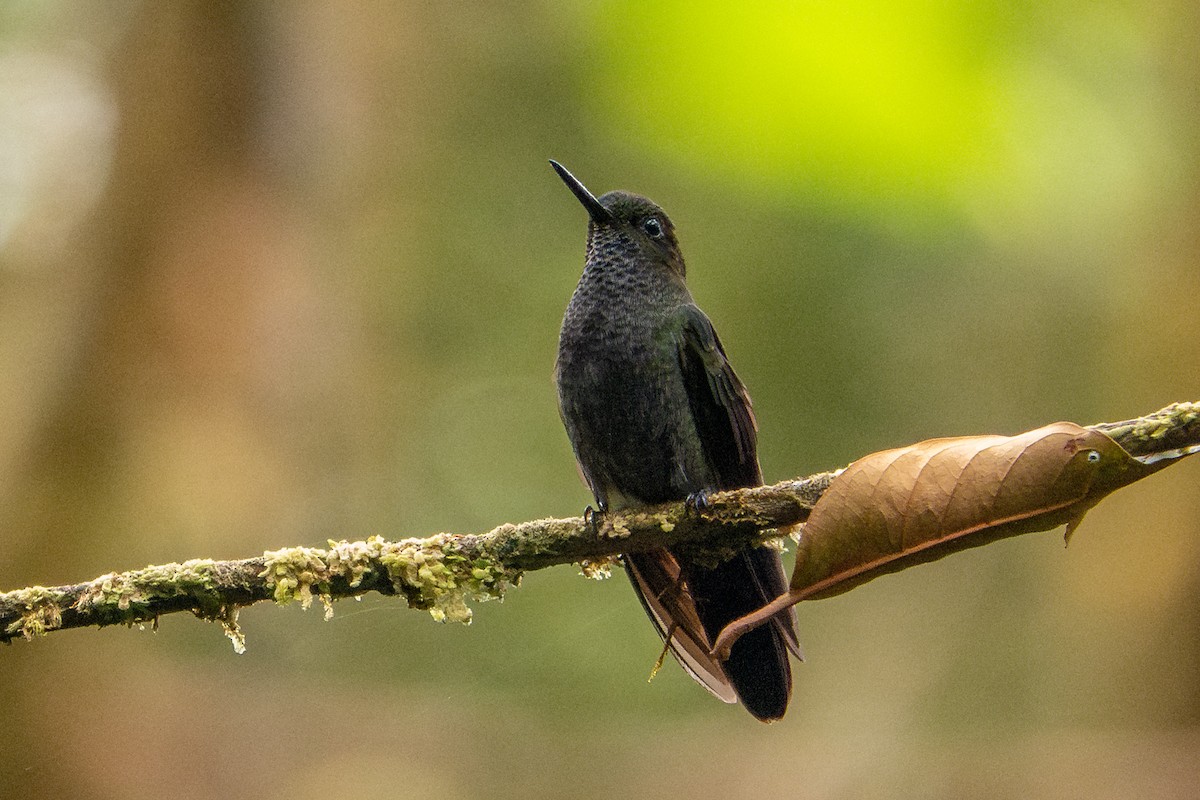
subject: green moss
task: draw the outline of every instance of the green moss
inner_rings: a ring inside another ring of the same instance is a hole
[[[330,550],[299,547],[264,553],[265,564],[261,575],[272,589],[275,602],[284,604],[297,599],[307,609],[316,595],[325,603],[327,616],[332,612],[329,598],[330,580],[335,577],[345,578],[351,587],[359,587],[366,576],[379,569],[385,572],[394,590],[405,598],[411,607],[428,610],[437,621],[470,622],[472,613],[466,601],[501,598],[507,586],[518,581],[518,575],[485,558],[469,558],[453,535],[443,534],[426,539],[391,542],[375,536],[361,542],[329,541]]]
[[[440,534],[427,539],[380,543],[381,551],[380,560],[397,592],[405,596],[410,606],[427,610],[436,620],[469,623],[473,615],[466,603],[467,599],[481,601],[501,598],[508,586],[520,580],[518,575],[485,558],[472,559],[465,555],[454,537],[448,534]]]
[[[62,622],[62,593],[39,585],[7,594],[14,604],[23,608],[21,616],[4,630],[6,635],[21,635],[24,639],[29,640],[42,635],[61,626]]]
[[[259,574],[272,589],[274,601],[282,605],[298,599],[302,608],[307,610],[311,605],[314,595],[314,587],[328,608],[330,570],[326,562],[328,552],[320,549],[300,546],[264,552],[264,568]]]
[[[1138,450],[1140,445],[1150,452],[1136,457],[1144,463],[1151,464],[1161,461],[1176,459],[1200,452],[1200,445],[1187,444],[1175,449],[1161,449],[1161,440],[1178,433],[1180,429],[1193,423],[1200,418],[1200,402],[1182,402],[1173,404],[1159,412],[1116,427],[1106,426],[1103,431],[1127,449]]]
[[[631,532],[624,522],[624,521],[618,518],[612,518],[605,527],[605,533],[609,539],[619,539],[628,538],[631,534]]]
[[[142,595],[133,584],[129,574],[108,573],[97,578],[87,584],[87,588],[81,593],[74,606],[77,610],[84,611],[105,608],[117,612],[126,612],[133,603],[142,599]]]
[[[366,575],[373,572],[381,553],[380,546],[383,540],[376,536],[365,541],[353,542],[329,540],[328,566],[330,574],[347,577],[350,588],[358,587]]]
[[[589,579],[596,580],[604,580],[611,577],[613,566],[621,564],[618,556],[609,556],[607,557],[581,560],[578,564],[581,575]]]
[[[74,604],[75,609],[82,612],[91,612],[107,622],[124,622],[129,624],[151,618],[154,601],[183,596],[191,598],[195,603],[195,613],[202,618],[217,618],[221,609],[220,588],[216,573],[215,562],[210,559],[195,559],[180,563],[173,563],[122,573],[110,573],[89,582]]]

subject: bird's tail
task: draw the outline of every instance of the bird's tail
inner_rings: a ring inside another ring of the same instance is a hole
[[[744,635],[734,646],[728,660],[721,663],[708,654],[714,640],[727,623],[758,609],[788,588],[778,552],[768,548],[751,547],[712,569],[677,559],[667,550],[627,555],[625,559],[630,578],[647,612],[664,638],[670,634],[669,646],[686,671],[712,693],[727,702],[741,701],[752,715],[765,722],[782,718],[791,695],[791,675],[788,652],[801,657],[796,633],[794,608],[786,610],[771,622]]]

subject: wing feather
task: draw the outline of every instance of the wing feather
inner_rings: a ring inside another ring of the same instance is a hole
[[[717,485],[705,488],[727,489],[762,484],[762,479],[756,455],[757,425],[748,393],[729,363],[722,345],[711,323],[697,306],[683,306],[682,335],[679,340],[679,360],[691,409],[705,452],[717,478]]]
[[[757,425],[749,394],[731,366],[716,331],[704,313],[694,305],[683,306],[682,334],[679,349],[679,360],[699,437],[716,477],[716,486],[707,488],[724,489],[760,485],[763,480],[757,458]],[[765,604],[787,590],[786,578],[776,552],[756,547],[747,553],[749,571]],[[796,630],[796,611],[792,608],[776,617],[772,622],[783,636],[788,650],[803,660]]]

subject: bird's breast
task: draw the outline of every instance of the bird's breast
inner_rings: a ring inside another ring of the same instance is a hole
[[[660,315],[634,315],[621,308],[575,308],[568,312],[560,340],[557,376],[561,412],[578,460],[593,486],[645,502],[659,502],[684,496],[702,471],[702,459],[674,342]]]

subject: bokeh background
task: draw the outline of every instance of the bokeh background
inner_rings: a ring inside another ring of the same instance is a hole
[[[1114,421],[1199,397],[1200,6],[1190,2],[718,2],[238,3],[43,0],[0,6],[0,589],[81,581],[105,572],[194,557],[233,558],[326,539],[484,531],[501,522],[578,513],[587,502],[557,416],[551,374],[560,317],[582,266],[585,214],[545,163],[559,158],[597,192],[623,187],[655,197],[678,223],[694,294],[715,322],[757,405],[764,472],[770,481],[840,466],[867,452],[942,434],[1011,433],[1055,420]],[[799,610],[806,651],[788,718],[770,728],[713,700],[672,665],[647,684],[659,643],[622,576],[591,583],[566,566],[529,575],[504,603],[479,606],[473,626],[442,626],[379,596],[340,605],[329,623],[316,611],[255,607],[242,614],[249,650],[237,657],[218,628],[181,615],[163,619],[160,631],[78,630],[0,649],[0,797],[440,797],[1165,798],[1195,794],[1200,776],[1200,463],[1186,463],[1104,501],[1065,551],[1058,533],[1008,541],[899,574]]]

